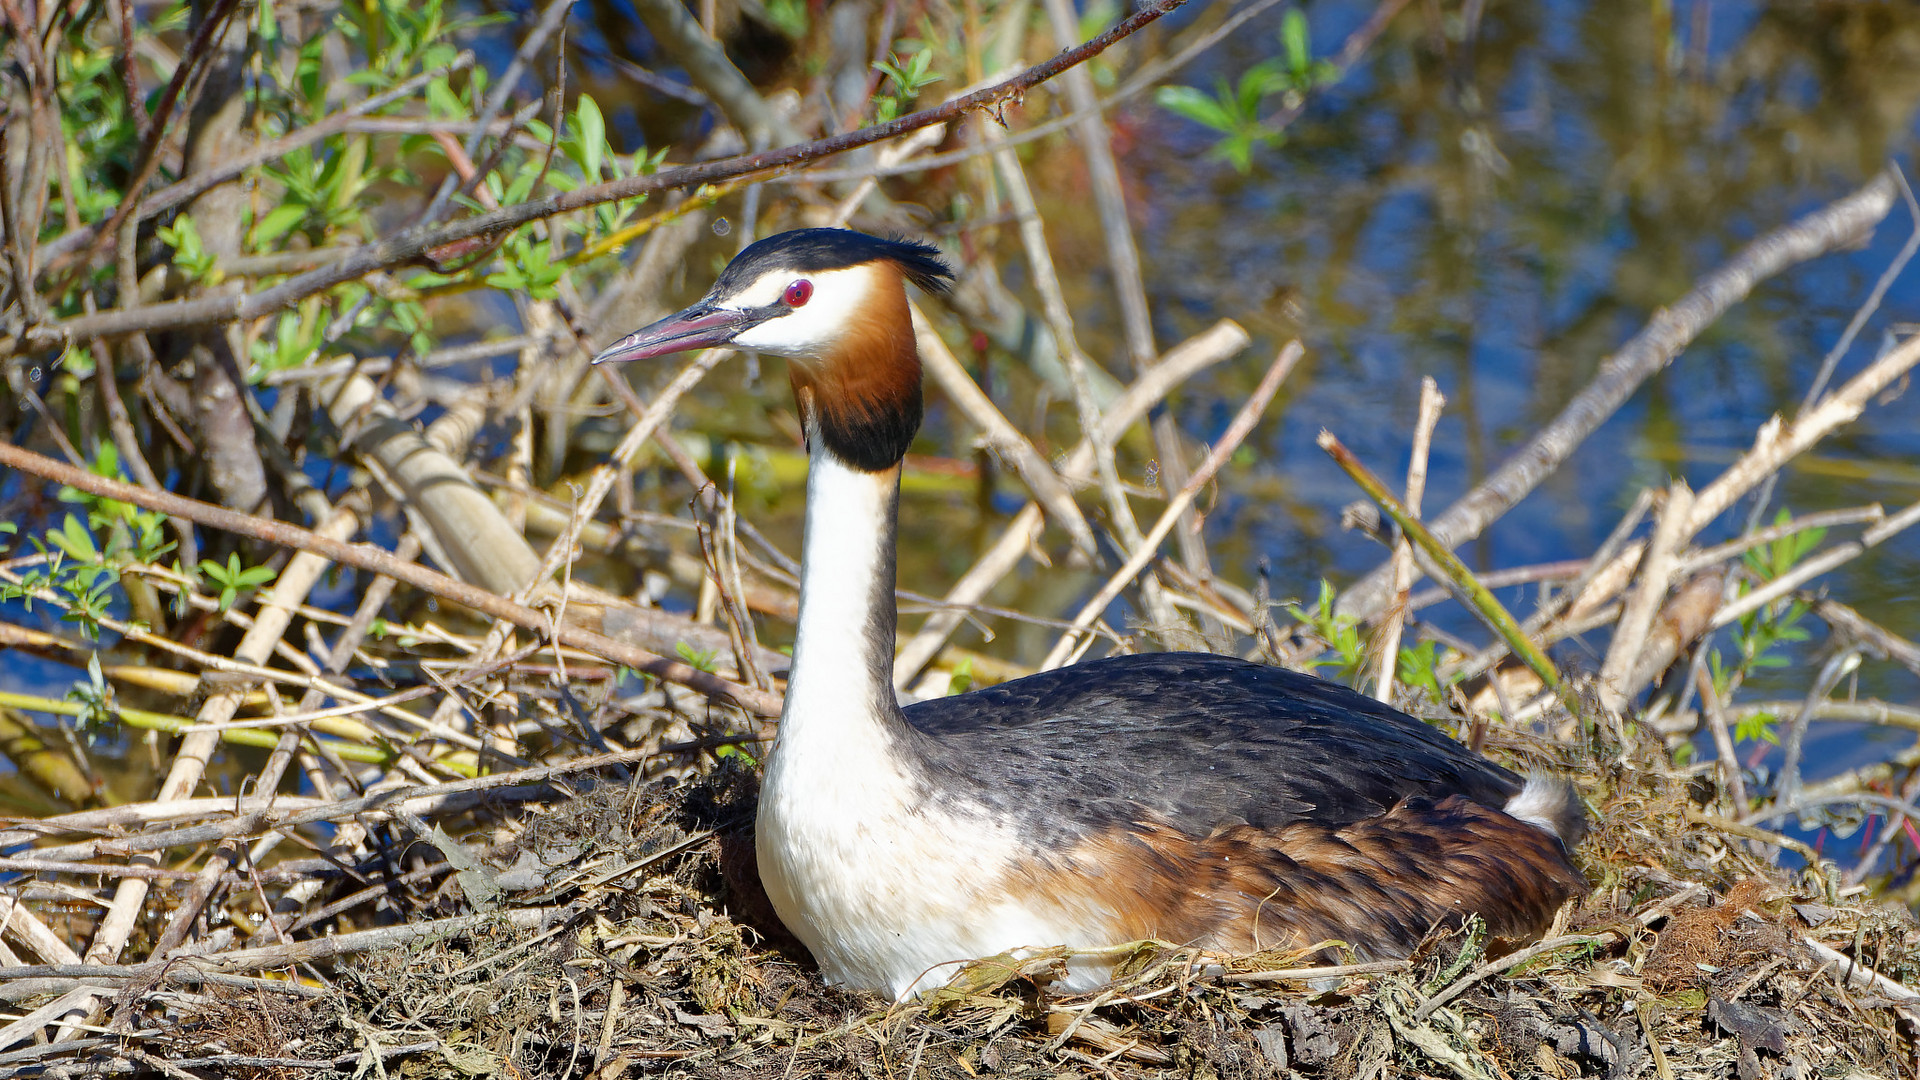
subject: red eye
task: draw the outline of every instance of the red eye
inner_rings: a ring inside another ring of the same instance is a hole
[[[782,299],[784,304],[790,308],[797,308],[805,305],[809,300],[814,290],[810,280],[801,279],[793,282],[786,287]]]

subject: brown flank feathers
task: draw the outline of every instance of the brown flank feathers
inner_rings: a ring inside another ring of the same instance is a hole
[[[1273,832],[1238,825],[1202,838],[1158,824],[1117,829],[1086,841],[1062,858],[1031,858],[1015,869],[1009,891],[1113,921],[1108,935],[1116,943],[1150,938],[1235,952],[1304,947],[1327,939],[1345,941],[1364,959],[1405,956],[1429,929],[1457,925],[1469,914],[1480,914],[1496,942],[1518,942],[1542,933],[1564,902],[1590,887],[1557,840],[1539,828],[1457,795],[1440,800],[1408,798],[1384,815],[1338,827],[1299,823]]]

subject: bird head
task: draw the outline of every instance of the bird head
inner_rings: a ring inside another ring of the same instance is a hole
[[[904,286],[908,281],[929,292],[944,291],[953,274],[933,247],[910,241],[884,239],[843,229],[802,229],[774,235],[752,244],[735,257],[706,295],[686,308],[622,338],[596,357],[594,363],[647,359],[685,350],[726,345],[789,358],[790,379],[810,440],[817,439],[848,464],[871,471],[889,468],[902,458],[921,420],[921,371]]]

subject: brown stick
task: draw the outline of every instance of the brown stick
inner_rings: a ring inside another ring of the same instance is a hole
[[[324,559],[308,551],[296,556],[280,574],[269,592],[261,597],[257,618],[235,651],[236,658],[251,663],[265,663],[291,623],[296,609],[327,568]],[[85,955],[90,962],[111,963],[119,959],[144,908],[150,885],[144,878],[122,879]],[[189,796],[198,787],[221,739],[217,730],[191,730],[178,744],[171,767],[160,785],[157,801],[172,801]],[[198,724],[220,724],[232,718],[245,697],[244,689],[218,689],[206,698],[195,717]],[[332,539],[327,532],[349,537],[359,530],[360,518],[350,510],[340,509],[320,527],[326,532],[313,534],[319,539]]]
[[[720,44],[693,17],[682,0],[639,0],[633,8],[664,54],[676,60],[694,83],[752,146],[764,146],[777,141],[796,141],[799,137],[792,124],[772,109],[742,72],[734,65]]]
[[[1078,116],[1076,135],[1088,166],[1091,187],[1107,248],[1109,268],[1119,303],[1132,376],[1137,376],[1159,360],[1139,258],[1110,134],[1098,107],[1092,77],[1085,68],[1075,68],[1062,75],[1069,102]],[[1164,487],[1178,491],[1189,478],[1179,431],[1171,412],[1161,410],[1150,423]],[[1174,534],[1187,570],[1203,582],[1212,576],[1196,510],[1186,510]],[[1044,7],[1059,46],[1071,45],[1079,31],[1072,0],[1046,0]]]
[[[258,318],[377,270],[405,263],[457,242],[497,236],[533,221],[626,198],[775,171],[891,139],[917,129],[957,119],[971,111],[998,113],[1032,88],[1085,61],[1185,4],[1186,0],[1157,0],[1094,38],[989,88],[892,121],[807,143],[587,186],[434,227],[413,227],[383,241],[359,247],[335,263],[305,273],[261,292],[172,302],[42,324],[26,334],[27,348],[54,348],[76,339]],[[8,353],[20,351],[21,340],[0,342]]]
[[[1910,338],[1879,357],[1838,389],[1825,395],[1818,406],[1787,424],[1776,416],[1758,431],[1753,448],[1698,492],[1684,532],[1690,538],[1732,507],[1737,500],[1822,439],[1858,418],[1877,395],[1920,364],[1920,338]],[[1723,626],[1758,605],[1772,601],[1815,575],[1826,572],[1916,522],[1899,516],[1879,520],[1858,539],[1828,549],[1797,565],[1794,570],[1722,608],[1714,617],[1713,627]],[[1638,541],[1622,550],[1605,569],[1593,576],[1569,609],[1569,620],[1592,611],[1623,586],[1645,549]]]
[[[0,983],[7,986],[6,1000],[19,1000],[13,992],[18,981],[32,979],[66,979],[93,982],[118,982],[162,980],[177,981],[189,985],[213,984],[306,998],[320,997],[326,992],[319,988],[280,979],[259,979],[205,972],[189,965],[150,963],[131,965],[104,965],[75,963],[0,967]]]
[[[1001,412],[970,377],[915,304],[910,304],[919,351],[929,376],[944,391],[949,401],[982,432],[986,444],[1010,463],[1035,497],[1091,558],[1099,553],[1091,528],[1073,498],[1071,490],[1049,462]]]
[[[0,229],[6,235],[5,256],[13,277],[13,291],[18,296],[22,311],[32,318],[39,314],[34,302],[37,297],[33,287],[32,256],[27,247],[38,223],[24,226],[13,204],[12,193],[14,189],[13,179],[5,165],[13,156],[8,136],[8,125],[0,123]]]
[[[204,963],[231,971],[258,970],[292,966],[381,949],[395,948],[425,938],[447,935],[502,922],[524,929],[534,928],[565,911],[560,908],[522,908],[499,912],[463,916],[383,927],[272,946],[235,950],[206,957]]]
[[[164,492],[150,491],[90,473],[0,441],[0,464],[95,494],[144,507],[270,543],[323,555],[334,562],[378,573],[479,612],[540,632],[553,628],[557,640],[650,675],[694,689],[759,716],[778,716],[781,696],[734,683],[688,665],[564,623],[556,627],[543,613],[421,566],[395,558],[390,552],[365,544],[349,544],[322,537],[310,531]]]
[[[1023,558],[1043,525],[1039,504],[1031,502],[1020,511],[992,547],[947,593],[943,602],[953,606],[931,614],[921,628],[899,651],[894,674],[896,687],[902,687],[940,651],[947,637],[964,617],[964,607],[975,604]],[[1228,320],[1224,320],[1165,354],[1159,362],[1112,402],[1102,419],[1104,437],[1112,442],[1189,376],[1242,350],[1250,339],[1242,328]],[[1067,458],[1061,473],[1070,482],[1083,482],[1092,468],[1092,442],[1084,437]]]
[[[194,879],[196,872],[176,870],[146,865],[133,865],[22,858],[0,857],[0,871],[12,873],[97,875],[108,878],[141,878],[170,881]]]
[[[1843,542],[1825,550],[1797,565],[1792,569],[1726,606],[1714,615],[1712,626],[1716,628],[1727,625],[1797,589],[1808,582],[1863,554],[1886,539],[1920,522],[1920,501],[1865,531],[1860,538]]]
[[[1708,720],[1716,748],[1718,763],[1723,773],[1722,782],[1736,814],[1745,814],[1749,805],[1739,760],[1733,744],[1726,714],[1705,662],[1705,648],[1696,649],[1692,662],[1692,671],[1703,710]]]
[[[1453,589],[1462,605],[1475,613],[1516,652],[1550,689],[1565,693],[1561,676],[1543,650],[1528,637],[1506,609],[1457,557],[1435,538],[1422,522],[1410,515],[1379,478],[1330,432],[1323,429],[1316,442],[1390,518],[1411,542],[1424,570]]]
[[[1872,655],[1898,663],[1920,675],[1920,645],[1900,636],[1868,619],[1853,608],[1832,599],[1822,599],[1813,604],[1813,613],[1828,624],[1831,629]]]
[[[116,0],[113,6],[119,40],[116,44],[120,66],[127,112],[134,122],[137,135],[143,140],[148,137],[152,121],[148,114],[140,91],[137,67],[134,55],[134,35],[131,0]]]
[[[1632,685],[1630,677],[1667,592],[1672,575],[1675,554],[1686,538],[1683,534],[1694,500],[1693,492],[1683,480],[1676,480],[1671,486],[1640,570],[1640,586],[1630,595],[1617,624],[1613,640],[1603,662],[1599,678],[1599,697],[1603,710],[1616,720],[1638,687]]]
[[[1548,939],[1483,964],[1425,1000],[1412,1014],[1416,1021],[1423,1020],[1438,1008],[1489,976],[1512,968],[1546,953],[1577,945],[1603,944],[1609,939],[1605,936],[1575,934]]]
[[[1060,363],[1067,373],[1083,434],[1093,449],[1094,473],[1107,497],[1111,523],[1128,549],[1139,547],[1142,535],[1115,472],[1111,444],[1101,439],[1099,410],[1089,380],[1091,361],[1079,350],[1071,312],[1066,301],[1034,199],[1017,154],[1007,150],[993,158],[1018,226],[1036,290],[1041,295],[1046,323],[1052,335]],[[1082,522],[1084,537],[1067,522],[1077,544],[1097,566],[1101,556],[1090,529]],[[1163,612],[1148,612],[1157,624],[1164,625]]]

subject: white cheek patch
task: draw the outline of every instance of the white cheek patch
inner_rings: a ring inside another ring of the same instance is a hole
[[[881,271],[869,265],[844,269],[814,272],[781,271],[765,274],[746,289],[722,301],[722,306],[736,308],[764,307],[778,302],[791,282],[803,279],[811,282],[814,291],[806,304],[751,328],[734,338],[733,346],[798,359],[820,359],[827,355],[869,299],[880,280]]]

